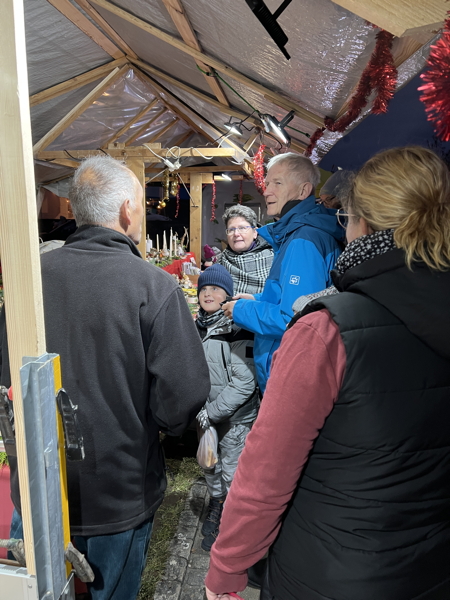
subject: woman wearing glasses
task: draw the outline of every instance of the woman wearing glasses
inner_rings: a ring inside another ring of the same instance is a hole
[[[244,293],[254,294],[262,292],[266,280],[273,260],[273,251],[271,246],[257,234],[257,217],[253,210],[243,205],[236,205],[227,209],[223,216],[226,229],[228,246],[218,257],[217,262],[223,265],[231,274],[233,281],[235,294]]]
[[[348,200],[338,217],[346,227],[348,243],[332,275],[339,294],[311,302],[302,314],[294,317],[273,360],[272,371],[257,421],[248,437],[225,508],[206,583],[209,600],[246,588],[246,568],[256,562],[271,547],[262,598],[283,600],[445,600],[450,598],[450,389],[450,176],[447,166],[433,152],[416,146],[385,151],[371,158],[356,175]]]

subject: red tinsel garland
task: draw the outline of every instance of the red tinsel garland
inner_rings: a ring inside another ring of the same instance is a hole
[[[376,45],[368,64],[362,74],[355,93],[350,101],[347,111],[336,121],[328,117],[324,121],[325,128],[332,132],[343,132],[360,114],[362,110],[367,104],[369,97],[373,91],[378,90],[372,109],[372,114],[379,114],[387,112],[388,105],[393,96],[397,82],[397,70],[394,64],[391,50],[393,37],[391,33],[381,30],[376,36]],[[305,155],[310,155],[318,140],[323,134],[324,128],[320,128],[313,134]]]
[[[178,182],[177,186],[176,203],[176,211],[174,217],[175,218],[179,217],[178,216],[180,204],[180,185]]]
[[[243,181],[241,178],[240,182],[240,186],[239,190],[238,199],[239,204],[242,204],[243,194]]]
[[[254,180],[257,191],[262,195],[266,189],[265,184],[264,159],[264,151],[266,146],[262,144],[259,146],[258,150],[254,156],[253,160],[254,170]]]
[[[417,89],[424,93],[420,96],[420,100],[425,104],[425,110],[428,120],[434,122],[435,131],[439,138],[446,142],[450,140],[450,12],[449,10],[442,36],[431,48],[430,54],[428,60],[428,69],[420,76],[425,84]]]
[[[216,184],[214,180],[213,179],[212,188],[212,192],[211,211],[211,216],[210,221],[214,221],[216,219],[215,210],[216,190]]]

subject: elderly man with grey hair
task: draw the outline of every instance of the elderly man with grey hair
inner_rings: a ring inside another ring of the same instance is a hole
[[[162,501],[166,483],[164,459],[159,440],[160,431],[172,435],[180,435],[202,407],[210,391],[209,374],[201,342],[181,290],[170,275],[143,260],[136,246],[140,239],[143,214],[143,190],[135,175],[121,163],[105,155],[86,159],[75,173],[70,198],[78,228],[62,247],[41,256],[47,351],[60,354],[64,387],[78,409],[78,417],[85,447],[85,460],[67,463],[69,509],[72,533],[77,547],[88,559],[96,578],[89,588],[92,600],[132,600],[137,598],[155,512]],[[16,510],[20,512],[19,488],[13,483],[12,494]],[[2,368],[1,381],[6,384],[9,373]]]
[[[320,170],[306,157],[293,153],[284,153],[276,156],[269,160],[266,182],[265,198],[268,216],[279,217],[277,221],[259,229],[258,234],[274,248],[274,260],[262,294],[239,294],[223,307],[225,314],[233,319],[236,325],[255,333],[254,358],[260,390],[264,392],[269,375],[273,353],[279,346],[286,327],[293,315],[292,304],[301,295],[308,294],[322,290],[331,285],[330,272],[341,251],[341,242],[344,236],[335,216],[335,212],[316,203],[314,191],[320,180]]]
[[[263,288],[271,267],[273,259],[273,250],[269,243],[257,234],[257,218],[255,212],[250,208],[244,205],[236,205],[228,208],[224,213],[222,217],[225,223],[228,246],[217,258],[217,262],[225,267],[230,273],[233,280],[235,294],[242,293],[248,293],[253,294],[262,292]]]

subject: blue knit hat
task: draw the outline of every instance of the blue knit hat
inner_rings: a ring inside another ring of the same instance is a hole
[[[214,264],[206,269],[201,274],[198,280],[198,293],[200,292],[201,288],[210,285],[219,287],[225,290],[226,294],[233,297],[233,281],[229,272],[221,264]]]

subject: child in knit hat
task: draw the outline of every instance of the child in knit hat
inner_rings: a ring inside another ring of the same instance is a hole
[[[209,511],[202,528],[203,539],[202,548],[208,552],[217,538],[224,500],[229,489],[237,466],[238,459],[243,449],[246,437],[257,415],[259,404],[259,397],[253,359],[253,334],[241,329],[225,316],[221,306],[226,300],[227,296],[233,296],[233,282],[230,274],[222,265],[214,264],[201,274],[198,281],[199,314],[196,322],[210,370],[211,391],[204,407],[196,418],[204,431],[212,424],[217,430],[219,442],[218,453],[219,459],[214,468],[204,471],[210,498]]]

